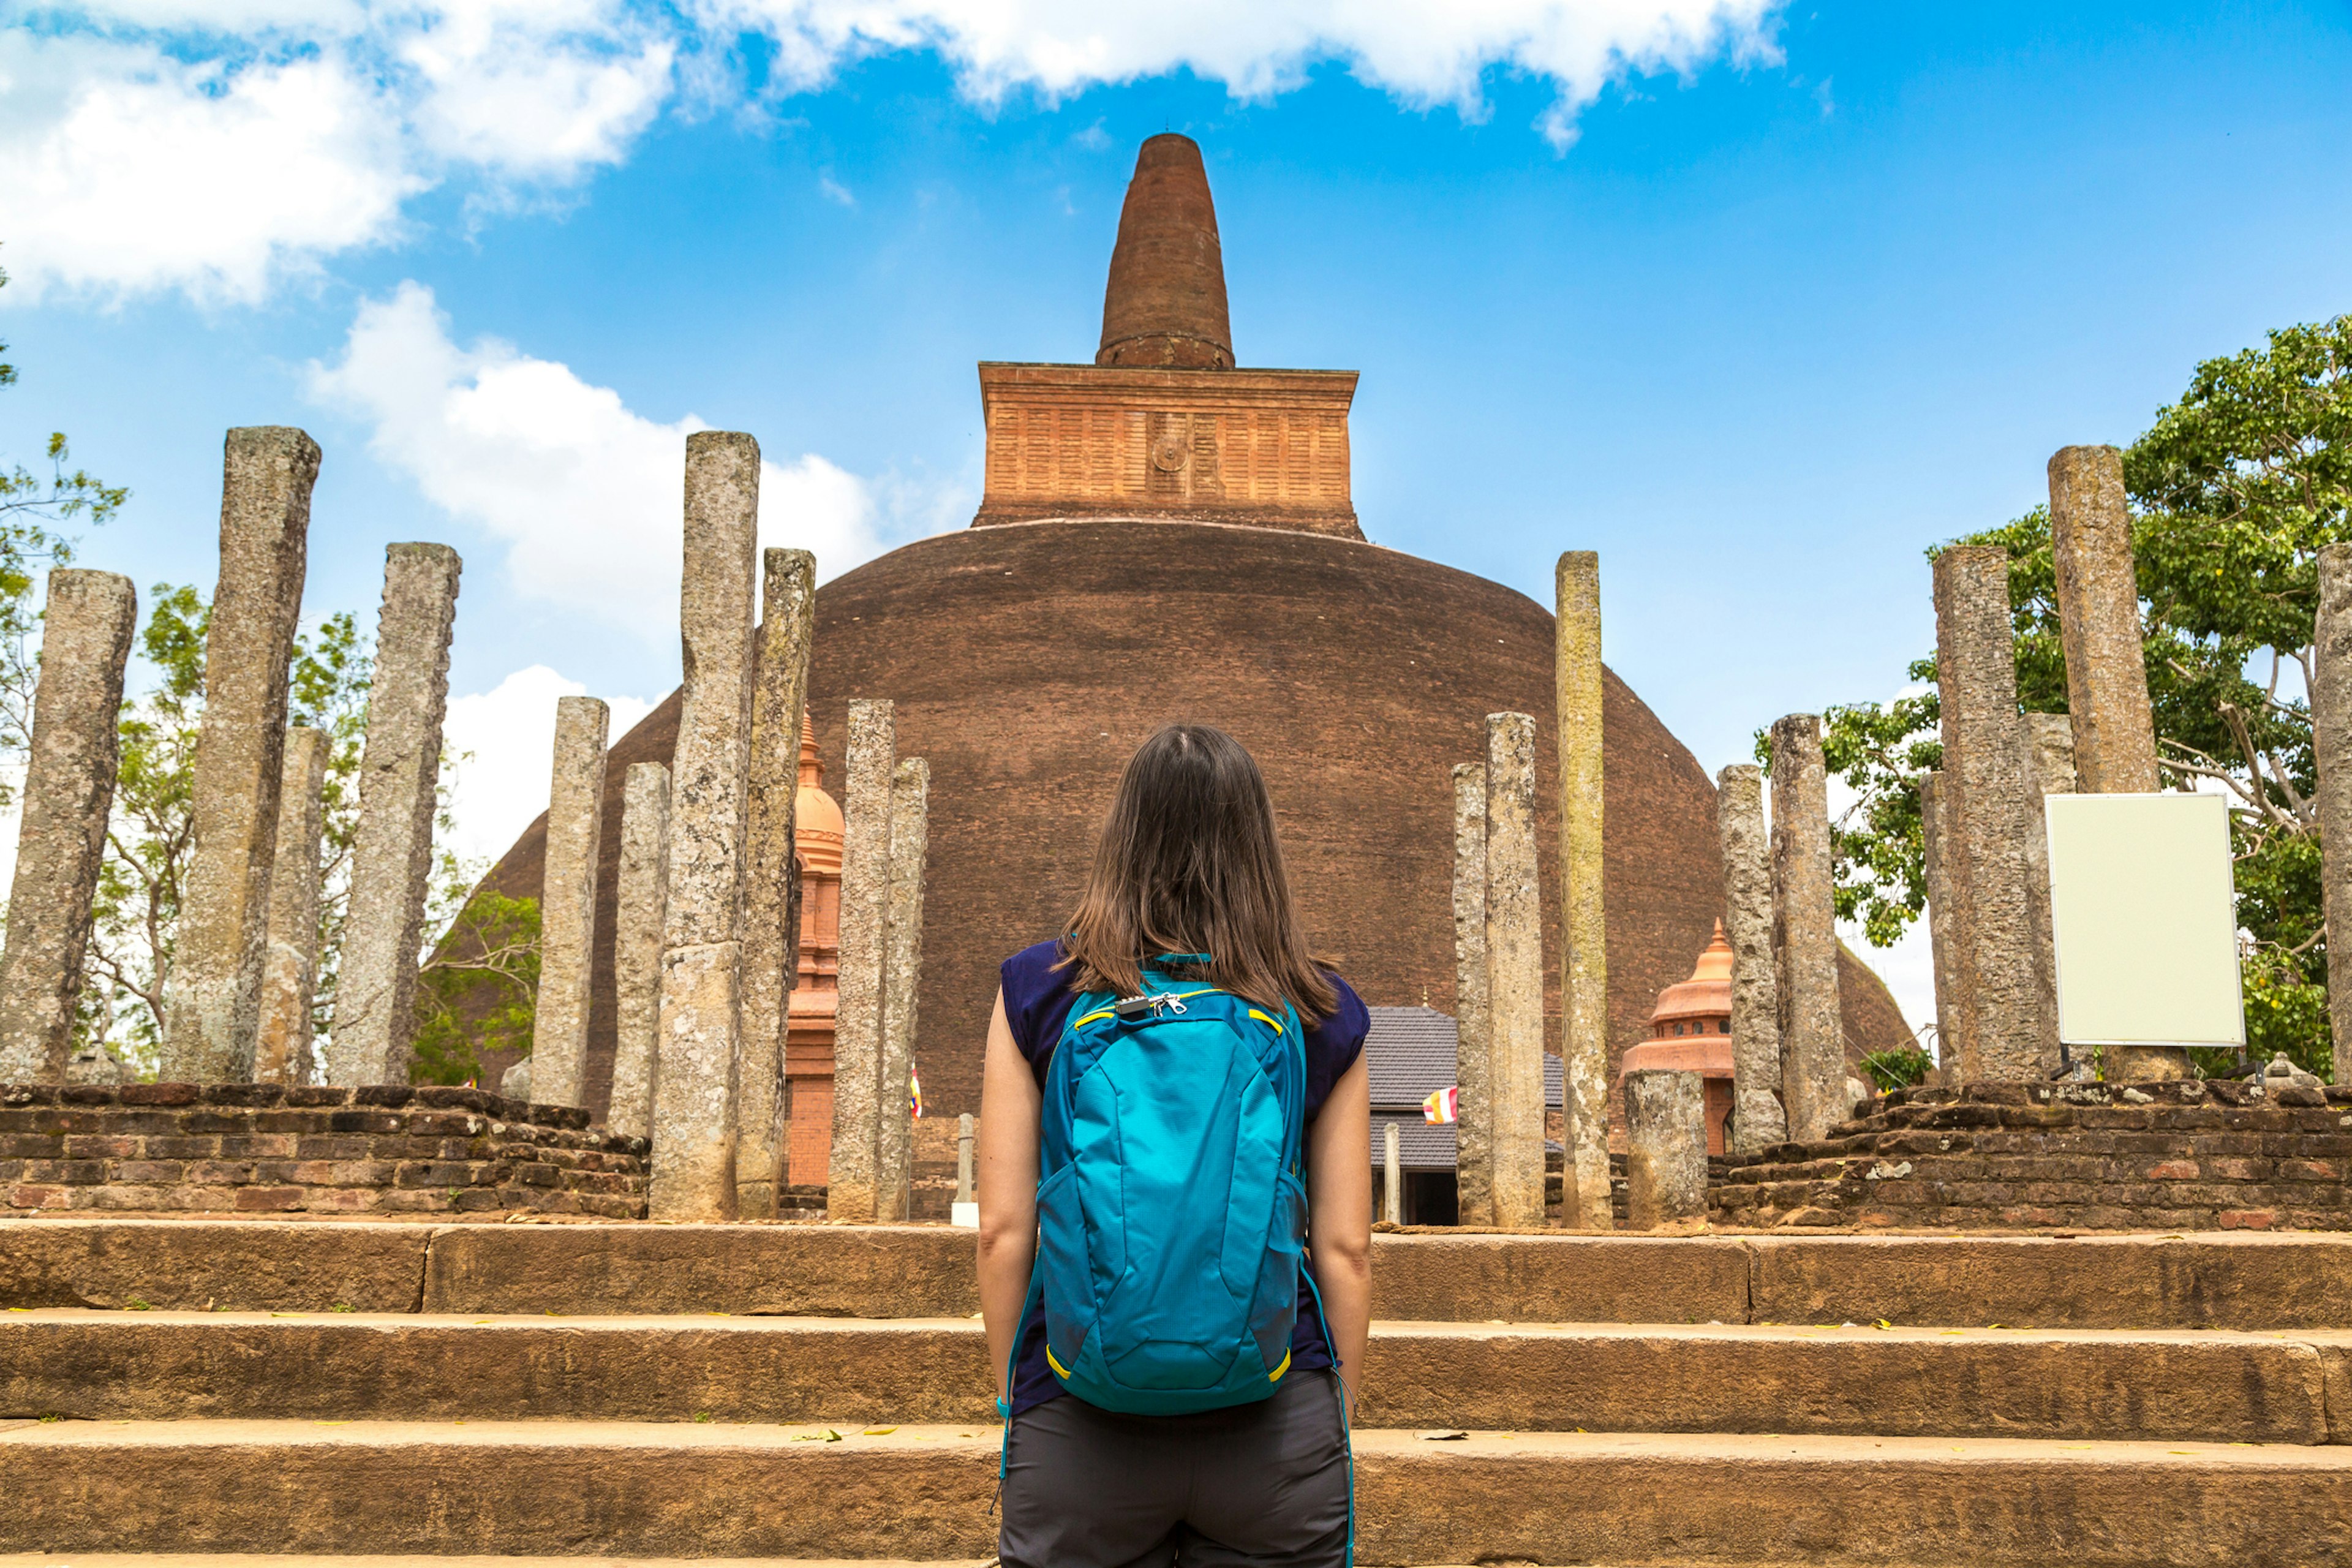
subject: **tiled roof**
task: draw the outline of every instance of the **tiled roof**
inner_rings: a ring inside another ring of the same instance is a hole
[[[1458,1041],[1456,1024],[1452,1016],[1424,1006],[1370,1006],[1370,1025],[1365,1044],[1371,1102],[1376,1110],[1417,1111],[1427,1095],[1455,1083]],[[1546,1106],[1557,1110],[1564,1104],[1561,1059],[1548,1053],[1544,1059]],[[1447,1130],[1444,1168],[1453,1168],[1451,1129]]]

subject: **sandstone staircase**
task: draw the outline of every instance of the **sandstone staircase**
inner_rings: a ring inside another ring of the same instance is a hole
[[[40,1219],[0,1225],[0,1561],[100,1566],[206,1554],[970,1561],[993,1552],[996,1447],[966,1234],[940,1228]],[[1379,1237],[1375,1342],[1356,1436],[1363,1563],[1816,1565],[2312,1568],[2352,1560],[2351,1239],[2270,1236],[2086,1237],[1454,1236]]]

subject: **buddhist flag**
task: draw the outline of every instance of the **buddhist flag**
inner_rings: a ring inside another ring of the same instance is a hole
[[[1458,1121],[1459,1087],[1449,1087],[1433,1092],[1425,1099],[1423,1104],[1425,1122],[1440,1124],[1454,1123]]]
[[[910,1062],[909,1072],[909,1100],[910,1115],[913,1120],[920,1120],[923,1114],[923,1100],[919,1073]]]

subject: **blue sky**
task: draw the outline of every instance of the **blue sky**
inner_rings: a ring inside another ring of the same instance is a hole
[[[385,542],[446,539],[467,560],[451,679],[477,768],[464,793],[468,840],[490,847],[538,809],[552,695],[580,689],[616,700],[616,729],[673,682],[677,440],[687,421],[754,432],[771,464],[762,528],[836,569],[971,515],[982,452],[974,361],[1089,359],[1119,201],[1140,138],[1175,128],[1202,143],[1219,210],[1241,363],[1357,369],[1356,504],[1370,538],[1546,595],[1559,550],[1601,551],[1607,658],[1712,770],[1779,713],[1891,695],[1933,636],[1923,548],[2034,505],[2049,452],[2070,442],[2129,442],[2201,359],[2352,307],[2352,5],[1771,5],[1761,0],[1507,0],[1466,20],[1448,10],[1208,0],[1180,17],[1039,0],[688,0],[655,9],[608,0],[373,8],[361,0],[121,0],[104,6],[0,10],[0,316],[22,384],[0,396],[0,459],[31,461],[50,428],[135,499],[84,557],[148,583],[211,580],[223,428],[299,423],[322,443],[308,607],[373,611]]]

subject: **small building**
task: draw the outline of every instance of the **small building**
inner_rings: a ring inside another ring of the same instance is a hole
[[[1364,1047],[1371,1102],[1371,1160],[1376,1174],[1375,1215],[1382,1212],[1377,1196],[1378,1176],[1384,1163],[1385,1127],[1395,1124],[1400,1130],[1403,1223],[1449,1226],[1458,1223],[1455,1126],[1427,1121],[1423,1108],[1429,1095],[1457,1084],[1458,1033],[1454,1017],[1425,1006],[1370,1006],[1370,1025]],[[1548,1120],[1562,1110],[1564,1079],[1559,1057],[1545,1054],[1545,1100]],[[1559,1153],[1559,1142],[1547,1139],[1547,1154]]]
[[[1727,1125],[1734,1101],[1730,1009],[1734,954],[1718,919],[1710,942],[1699,956],[1690,978],[1662,989],[1652,1016],[1648,1038],[1624,1051],[1619,1075],[1650,1068],[1693,1071],[1702,1076],[1709,1153],[1720,1154],[1727,1152]]]

